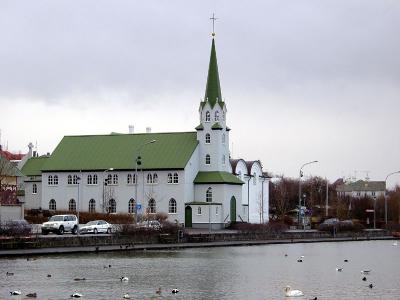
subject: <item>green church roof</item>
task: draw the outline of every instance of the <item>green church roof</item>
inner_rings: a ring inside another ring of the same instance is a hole
[[[232,174],[228,172],[216,171],[212,171],[210,172],[199,172],[194,180],[195,185],[196,184],[228,184],[241,185],[245,183]]]
[[[40,176],[41,174],[41,170],[44,164],[47,160],[50,157],[46,156],[42,156],[40,157],[31,157],[23,166],[21,170],[22,173],[26,176]]]
[[[212,41],[211,53],[210,58],[208,74],[204,101],[210,103],[211,108],[213,108],[217,102],[223,107],[222,97],[220,84],[218,68],[217,61],[214,37]]]
[[[204,128],[203,124],[200,124],[196,127],[194,128],[197,130],[204,130]]]
[[[43,167],[43,171],[56,171],[105,170],[112,167],[116,170],[134,170],[136,165],[135,160],[138,149],[142,146],[140,155],[142,164],[137,168],[145,170],[183,169],[186,165],[198,144],[195,132],[184,132],[180,133],[157,133],[135,134],[107,135],[69,136],[65,136],[58,145]],[[145,143],[156,139],[156,142],[142,147]]]
[[[217,122],[213,124],[211,128],[213,130],[221,130],[224,128],[219,124],[221,123]]]

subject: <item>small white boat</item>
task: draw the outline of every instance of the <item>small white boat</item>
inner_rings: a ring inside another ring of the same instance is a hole
[[[304,296],[303,292],[299,290],[292,290],[290,286],[286,286],[284,289],[285,293],[285,296],[288,297],[297,297]]]
[[[73,298],[78,298],[83,297],[83,294],[81,294],[75,291],[71,296]]]

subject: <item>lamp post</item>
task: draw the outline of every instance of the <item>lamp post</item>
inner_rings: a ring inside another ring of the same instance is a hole
[[[396,171],[394,172],[393,172],[387,175],[385,179],[385,192],[384,196],[385,198],[385,222],[386,226],[388,222],[388,218],[387,213],[388,215],[387,203],[386,186],[387,179],[392,175],[400,173],[400,171]]]
[[[79,231],[80,217],[80,185],[81,177],[77,177],[77,183],[78,191],[77,204],[78,208],[77,206],[77,235],[79,235]]]
[[[111,171],[115,170],[113,169],[115,168],[109,168],[105,170],[104,170],[102,175],[103,189],[103,209],[102,209],[104,213],[105,203],[106,205],[105,196],[105,187],[106,177],[105,179],[106,172]]]
[[[141,165],[141,160],[140,153],[141,149],[145,146],[156,142],[158,140],[151,140],[139,146],[136,152],[135,165],[135,209],[135,222],[136,224],[138,220],[137,215],[139,202],[137,198],[138,198],[138,165]],[[144,186],[144,175],[143,177],[143,188]],[[143,199],[144,197],[144,191],[143,193]]]
[[[300,228],[300,222],[301,204],[301,177],[303,177],[303,173],[302,170],[304,166],[311,164],[319,162],[316,160],[314,161],[308,162],[302,165],[299,171],[299,191],[298,198],[299,202],[298,213],[298,224]],[[305,229],[304,218],[305,217],[302,217],[303,229]]]

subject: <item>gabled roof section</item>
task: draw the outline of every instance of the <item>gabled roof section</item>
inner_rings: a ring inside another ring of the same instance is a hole
[[[43,171],[53,172],[54,171],[105,170],[112,167],[116,170],[135,170],[135,159],[138,154],[138,150],[141,148],[140,154],[142,163],[138,168],[144,170],[183,169],[186,165],[198,144],[196,137],[196,132],[184,132],[180,133],[157,133],[135,134],[103,135],[75,136],[65,136],[58,145],[43,167]],[[156,140],[156,142],[142,146],[152,140]]]
[[[217,122],[213,124],[211,128],[213,130],[221,130],[224,128],[219,124],[221,123]]]
[[[208,74],[204,101],[210,103],[212,109],[218,102],[222,109],[224,104],[222,101],[222,97],[220,84],[218,68],[217,61],[214,37],[212,43]]]
[[[200,124],[196,127],[195,128],[197,131],[202,130],[204,130],[204,128],[203,124]]]
[[[212,172],[199,172],[194,180],[195,185],[196,184],[222,184],[241,185],[245,183],[232,174],[228,172],[214,171],[210,171]]]
[[[26,176],[40,176],[41,174],[41,170],[44,164],[47,160],[50,157],[48,156],[41,156],[39,157],[31,157],[24,165],[21,170],[22,173]]]

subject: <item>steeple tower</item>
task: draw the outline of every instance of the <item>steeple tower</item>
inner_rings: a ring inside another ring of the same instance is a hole
[[[218,103],[222,102],[222,97],[219,76],[218,67],[215,46],[215,41],[213,36],[212,42],[210,59],[208,73],[206,88],[204,102],[208,102],[212,108]],[[224,105],[221,105],[221,109],[222,107]]]

